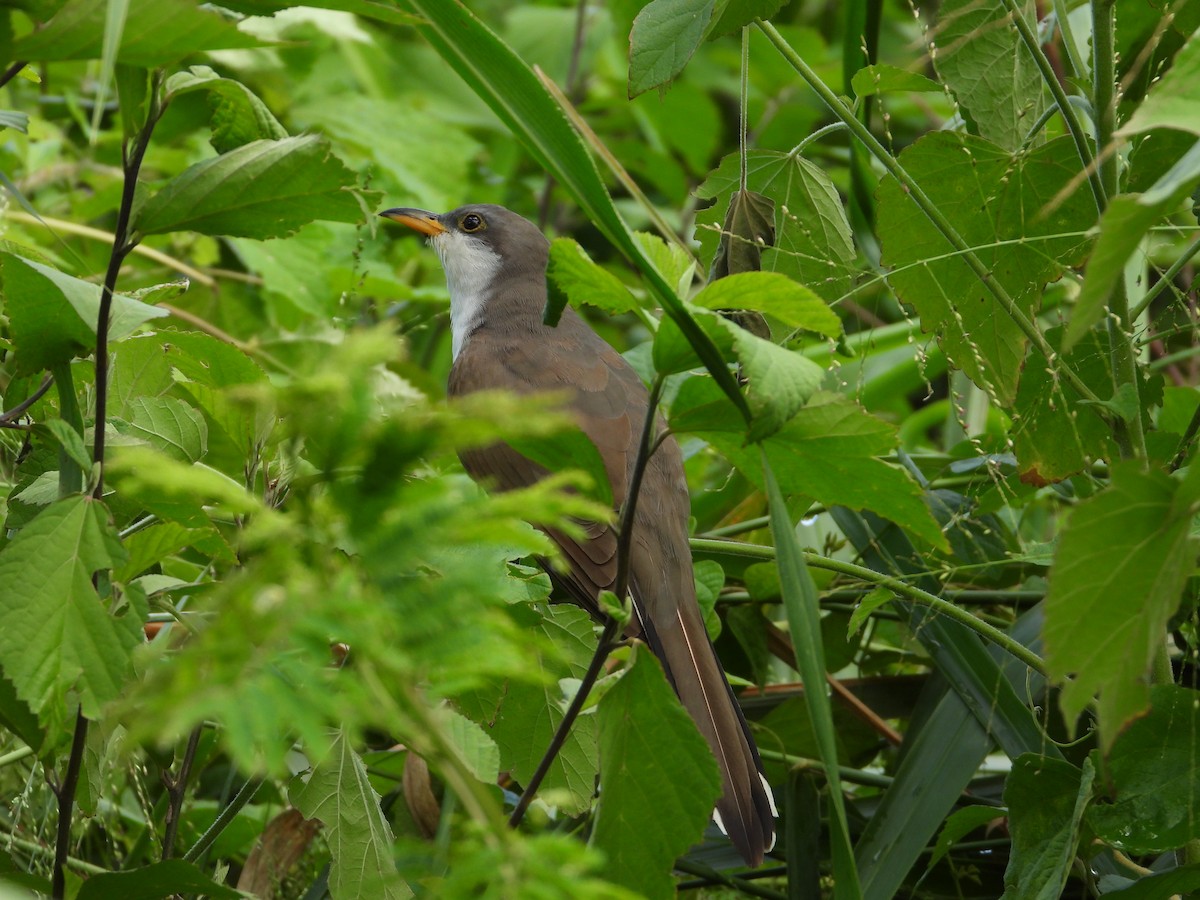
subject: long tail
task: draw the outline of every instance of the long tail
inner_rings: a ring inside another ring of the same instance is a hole
[[[681,701],[709,745],[720,767],[724,790],[713,815],[748,865],[757,866],[774,844],[776,809],[773,797],[762,771],[762,764],[747,723],[727,681],[706,632],[696,603],[673,603],[652,611],[634,594],[644,634],[651,649],[660,660]]]

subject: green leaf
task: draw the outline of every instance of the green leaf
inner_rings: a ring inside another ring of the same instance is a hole
[[[1182,203],[1188,201],[1200,180],[1200,140],[1151,187],[1142,194],[1122,195],[1112,199],[1101,220],[1098,239],[1086,269],[1084,283],[1073,309],[1063,345],[1069,349],[1094,325],[1101,319],[1115,286],[1123,276],[1126,264],[1150,228],[1165,216],[1177,211]]]
[[[856,96],[860,98],[887,93],[904,92],[940,92],[944,89],[941,84],[923,75],[886,64],[875,64],[862,68],[852,77],[851,86]]]
[[[1200,806],[1200,721],[1196,691],[1175,685],[1160,685],[1152,688],[1150,713],[1132,722],[1115,740],[1104,767],[1110,802],[1096,802],[1088,809],[1087,822],[1102,840],[1131,854],[1151,854],[1179,848],[1200,837],[1200,826],[1194,813]]]
[[[126,22],[116,60],[125,65],[151,68],[172,63],[190,54],[208,50],[255,47],[260,45],[260,40],[238,30],[235,24],[212,9],[202,8],[190,0],[130,0]],[[43,61],[101,58],[107,7],[107,0],[71,0],[42,28],[16,41],[11,48],[12,58]]]
[[[1098,693],[1101,746],[1107,750],[1126,723],[1143,712],[1149,704],[1148,676],[1164,629],[1179,603],[1183,586],[1194,567],[1197,542],[1189,533],[1191,510],[1177,510],[1174,503],[1180,484],[1160,471],[1142,471],[1133,463],[1114,466],[1109,487],[1074,508],[1060,537],[1046,601],[1045,660],[1052,675],[1062,683],[1061,704],[1067,722],[1072,724]]]
[[[1119,132],[1124,135],[1135,134],[1161,127],[1184,130],[1200,137],[1200,100],[1194,87],[1200,80],[1200,34],[1193,34],[1176,55],[1171,67],[1162,78],[1152,85],[1147,96]]]
[[[1089,190],[1077,189],[1051,210],[1050,203],[1078,169],[1078,154],[1067,136],[1015,157],[994,144],[967,135],[942,131],[926,135],[900,154],[899,160],[1028,317],[1035,317],[1043,285],[1060,277],[1067,266],[1082,260],[1096,212]],[[1028,341],[1015,322],[999,308],[972,271],[893,177],[886,177],[879,188],[878,225],[885,264],[893,268],[889,278],[902,300],[916,308],[924,331],[936,333],[946,354],[978,385],[1004,406],[1012,405],[1025,358]]]
[[[216,898],[241,898],[243,894],[212,879],[193,863],[174,859],[162,861],[140,868],[116,872],[108,872],[91,875],[83,884],[76,896],[77,900],[162,900],[183,893],[194,893]]]
[[[852,850],[840,780],[836,738],[833,725],[830,702],[826,689],[826,672],[821,634],[819,597],[765,448],[760,447],[760,456],[769,507],[770,523],[784,606],[787,612],[788,626],[796,656],[796,666],[805,685],[804,697],[817,741],[829,790],[830,806],[830,839],[838,898],[853,898],[862,896]]]
[[[934,63],[940,75],[955,94],[963,114],[974,126],[977,133],[1007,150],[1015,150],[1021,146],[1028,132],[1048,105],[1047,91],[1035,61],[1011,21],[1010,14],[1004,4],[980,4],[970,0],[947,0],[939,8],[938,49]],[[1032,29],[1037,30],[1036,12],[1032,1],[1017,4]]]
[[[333,858],[329,879],[329,891],[337,898],[377,898],[381,900],[397,900],[412,896],[412,892],[397,874],[393,855],[391,830],[380,808],[380,798],[370,784],[365,765],[350,745],[344,732],[338,732],[328,754],[304,779],[300,775],[292,784],[288,794],[294,806],[307,818],[318,818],[325,826],[325,836]]]
[[[101,289],[98,285],[75,278],[49,266],[6,252],[0,252],[0,277],[13,340],[17,348],[17,370],[23,374],[50,368],[94,349],[96,324],[99,316]],[[109,341],[119,341],[149,319],[167,316],[168,312],[118,294],[112,300],[109,327]]]
[[[114,616],[92,585],[92,574],[119,565],[125,558],[104,506],[88,497],[73,496],[51,505],[24,527],[0,553],[0,583],[7,585],[0,597],[0,667],[15,686],[18,694],[44,722],[62,723],[68,714],[68,693],[77,694],[85,716],[98,716],[103,705],[121,693],[128,671],[132,648],[142,641],[142,620],[129,611]]]
[[[9,110],[0,110],[0,128],[9,128],[23,133],[27,133],[28,124],[29,118],[27,113]]]
[[[720,793],[720,777],[712,753],[671,690],[655,657],[639,646],[630,667],[605,695],[598,708],[600,751],[600,796],[590,843],[606,854],[606,878],[650,898],[674,898],[675,886],[670,874],[675,859],[700,838]]]
[[[703,39],[713,11],[715,0],[652,0],[644,6],[635,19],[630,36],[628,96],[632,98],[652,88],[664,86],[681,72]]]
[[[894,450],[896,437],[894,428],[843,398],[823,394],[815,398],[778,432],[765,440],[763,445],[784,493],[809,496],[828,506],[838,505],[871,510],[896,523],[939,548],[948,548],[946,538],[921,498],[921,489],[904,471],[877,458]],[[765,486],[757,451],[744,445],[737,434],[699,429],[700,435],[757,484]]]
[[[747,398],[754,416],[747,437],[752,443],[773,435],[801,410],[820,386],[825,374],[823,369],[807,357],[754,335],[734,323],[720,319],[732,336],[734,349],[747,385]]]
[[[122,544],[129,558],[114,571],[114,579],[122,583],[127,582],[171,556],[190,546],[201,543],[201,539],[216,534],[214,530],[188,528],[173,522],[164,522],[151,525],[126,538]],[[230,552],[228,561],[232,561],[234,555]]]
[[[558,238],[551,245],[547,276],[549,292],[546,320],[549,324],[556,324],[563,307],[571,300],[576,308],[582,304],[594,306],[610,314],[626,313],[638,307],[637,301],[617,277],[594,263],[578,243],[568,238]]]
[[[495,742],[479,725],[448,707],[443,707],[439,711],[447,739],[455,749],[467,768],[476,779],[485,784],[493,784],[497,781],[500,771],[500,752]]]
[[[356,181],[352,172],[332,154],[327,142],[314,134],[277,140],[260,140],[245,144],[217,157],[194,164],[168,182],[144,204],[134,224],[137,231],[143,235],[186,230],[212,235],[235,236],[263,239],[287,236],[315,218],[356,223],[365,217],[363,205],[350,186]]]
[[[52,419],[34,428],[49,433],[53,439],[84,472],[90,471],[93,462],[92,455],[85,445],[82,437],[72,426],[62,419]]]
[[[176,73],[166,80],[165,91],[168,101],[174,97],[197,91],[207,91],[212,117],[212,145],[220,154],[248,143],[259,140],[279,140],[288,137],[287,132],[257,95],[239,81],[223,78],[208,66],[192,66],[189,70]]]
[[[716,310],[753,310],[769,314],[791,328],[805,329],[835,338],[843,332],[840,319],[817,294],[788,277],[775,272],[748,272],[728,275],[710,283],[690,301],[696,306]]]
[[[1095,770],[1090,760],[1085,760],[1082,772],[1067,762],[1027,753],[1015,760],[1005,784],[1004,798],[1009,810],[1009,821],[1012,834],[1012,852],[1005,874],[1005,897],[1009,900],[1058,900],[1062,895],[1079,843],[1081,822],[1091,796]]]
[[[838,300],[852,288],[856,257],[850,227],[837,189],[826,171],[798,154],[764,150],[751,150],[746,153],[747,188],[774,202],[774,246],[762,249],[762,268],[766,271],[779,272],[810,288],[827,301]],[[699,199],[724,199],[740,189],[740,156],[735,153],[725,157],[695,193]],[[727,238],[722,226],[723,202],[719,202],[698,214],[696,235],[707,257],[715,254],[720,238]],[[728,234],[727,241],[744,241],[746,237]]]
[[[511,438],[506,442],[524,456],[551,472],[574,470],[583,471],[588,477],[590,488],[585,493],[608,508],[613,505],[612,487],[604,461],[598,448],[581,430],[571,429],[544,436],[530,436]]]
[[[142,439],[155,448],[176,459],[189,462],[198,462],[207,452],[208,430],[203,417],[194,407],[174,397],[134,397],[126,404],[129,420],[113,418],[112,423],[119,433]]]
[[[873,611],[896,599],[896,595],[888,589],[883,587],[877,587],[859,600],[849,619],[847,630],[847,634],[850,638],[861,629]]]
[[[696,262],[683,246],[674,242],[668,242],[656,234],[638,231],[633,235],[637,244],[667,282],[681,297],[689,294],[696,270]]]

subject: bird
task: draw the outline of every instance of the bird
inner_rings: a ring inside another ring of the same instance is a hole
[[[625,502],[649,405],[649,391],[631,366],[568,305],[555,327],[544,323],[550,242],[535,224],[502,206],[472,203],[442,214],[404,206],[386,210],[379,214],[427,236],[440,259],[449,289],[452,364],[447,391],[449,397],[498,388],[522,395],[555,392],[569,396],[566,409],[599,452],[610,482],[615,510]],[[714,755],[721,773],[722,790],[713,817],[748,865],[757,866],[774,844],[776,808],[754,739],[708,637],[697,601],[687,529],[690,501],[679,444],[669,435],[649,458],[634,509],[628,579],[633,612],[624,636],[644,640],[659,660],[670,683]],[[561,550],[567,570],[548,569],[552,579],[572,600],[603,621],[598,597],[616,584],[618,536],[614,525],[582,522],[584,537],[578,539],[554,528],[542,528]],[[472,478],[502,491],[531,486],[550,473],[504,443],[460,453],[463,467]]]

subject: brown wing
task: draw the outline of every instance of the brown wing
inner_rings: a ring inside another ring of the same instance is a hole
[[[646,389],[620,356],[569,311],[557,329],[547,329],[538,341],[518,340],[503,331],[488,329],[474,333],[450,372],[449,394],[454,395],[489,389],[506,389],[517,393],[570,392],[570,410],[585,433],[595,443],[605,462],[616,508],[625,500],[628,467],[632,466],[647,402]],[[583,607],[598,617],[600,613],[596,600],[601,590],[610,590],[615,586],[617,541],[615,530],[603,523],[580,522],[584,536],[579,541],[554,528],[545,530],[559,546],[570,568],[567,572],[552,571],[552,577]],[[502,490],[531,486],[548,472],[504,443],[462,452],[461,459],[469,475]],[[554,368],[545,365],[548,355],[561,362]],[[637,636],[641,629],[633,629],[630,636]]]

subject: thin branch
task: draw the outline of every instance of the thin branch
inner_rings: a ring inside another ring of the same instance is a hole
[[[1192,444],[1200,430],[1200,406],[1197,406],[1180,442],[1178,449],[1170,465],[1170,470],[1174,471],[1181,467],[1186,460]]]
[[[68,858],[73,805],[79,778],[88,729],[88,720],[79,708],[77,713],[74,733],[66,770],[63,780],[56,789],[58,801],[58,816],[52,879],[52,900],[65,900],[65,870]]]
[[[14,78],[29,62],[20,60],[12,63],[0,76],[0,87],[2,87]]]
[[[161,777],[168,794],[168,806],[166,811],[162,858],[166,860],[172,858],[179,824],[182,806],[192,765],[196,754],[199,741],[204,725],[198,725],[191,732],[180,767],[178,775],[173,777],[168,771],[164,770]]]
[[[47,392],[54,382],[53,376],[47,372],[38,388],[27,398],[12,409],[0,414],[0,426],[6,425],[21,417],[30,408]]]

